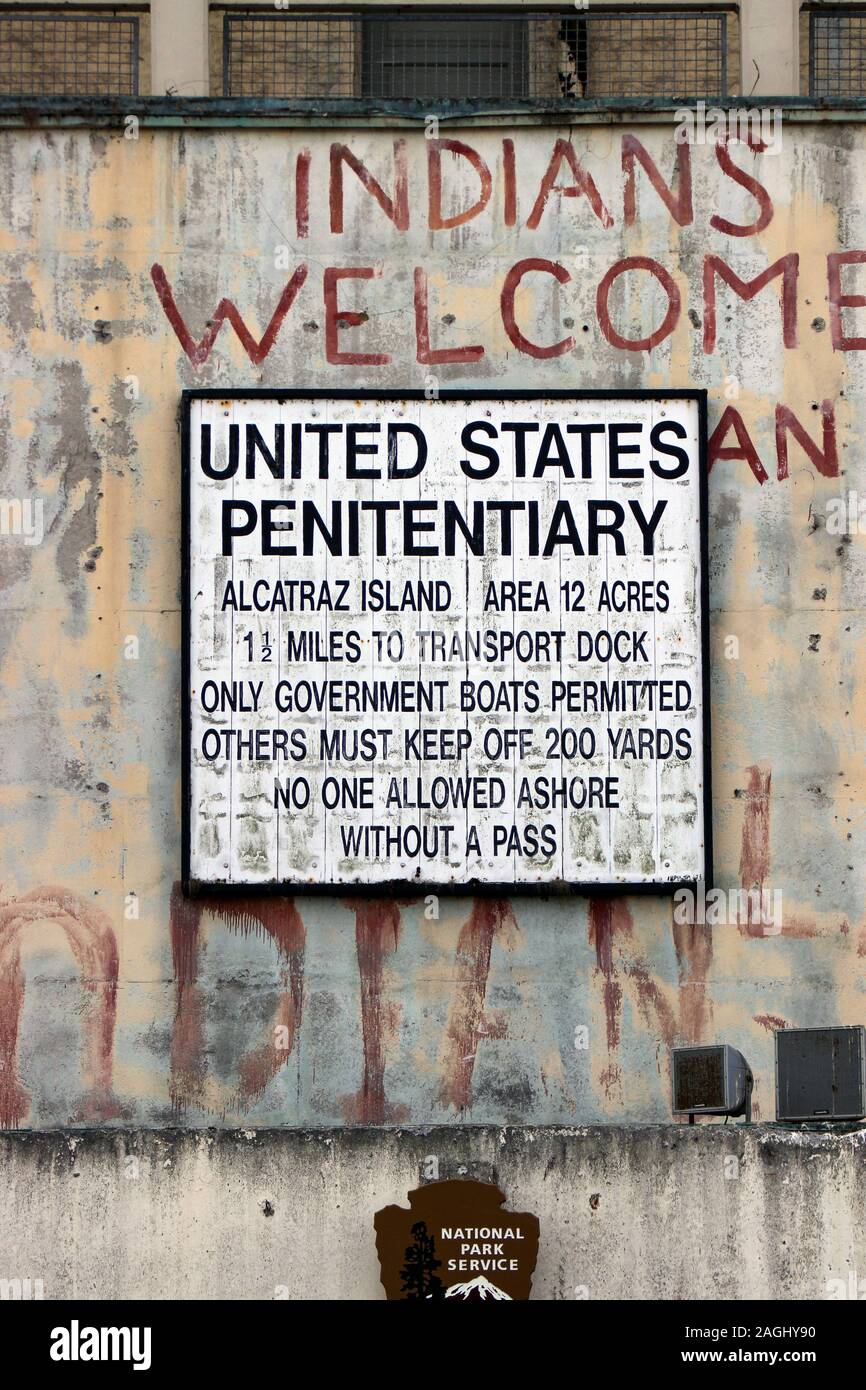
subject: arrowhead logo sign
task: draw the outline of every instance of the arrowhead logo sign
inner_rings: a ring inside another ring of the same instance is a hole
[[[539,1222],[533,1214],[503,1210],[506,1195],[494,1184],[458,1179],[429,1184],[408,1193],[409,1209],[393,1204],[376,1213],[374,1221],[382,1281],[389,1301],[421,1300],[430,1301],[527,1301],[538,1252]]]

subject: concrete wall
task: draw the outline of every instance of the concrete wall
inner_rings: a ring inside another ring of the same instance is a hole
[[[539,1215],[540,1245],[532,1295],[536,1299],[817,1299],[862,1296],[857,1283],[866,1276],[864,1132],[827,1136],[712,1124],[690,1130],[677,1127],[522,1130],[468,1128],[405,1132],[370,1131],[106,1132],[5,1135],[0,1140],[0,1279],[41,1280],[45,1299],[382,1299],[372,1215],[390,1202],[408,1205],[406,1195],[437,1160],[441,1178],[463,1174],[498,1183],[507,1194],[506,1207]]]
[[[756,1068],[758,1114],[773,1117],[773,1027],[863,1020],[866,914],[863,852],[864,552],[856,498],[866,496],[862,314],[863,266],[832,267],[841,248],[866,248],[864,125],[786,119],[780,148],[677,146],[672,116],[650,123],[573,124],[569,146],[544,124],[442,130],[469,143],[490,170],[489,204],[453,229],[429,229],[426,142],[419,130],[148,127],[8,129],[1,134],[0,345],[3,499],[41,507],[41,543],[8,526],[0,541],[3,785],[0,795],[0,1121],[5,1125],[236,1123],[280,1125],[653,1122],[669,1116],[669,1050],[675,1042],[729,1040]],[[782,914],[764,925],[738,910],[690,927],[675,920],[670,898],[364,902],[320,899],[186,902],[180,893],[180,496],[177,406],[183,385],[424,387],[432,381],[467,387],[709,387],[712,436],[710,477],[713,755],[716,880],[723,889],[781,892]],[[468,159],[444,153],[445,211],[471,207],[480,187]],[[345,166],[341,231],[329,165],[333,141],[345,141],[381,186],[378,198]],[[528,258],[560,266],[566,281],[527,267],[511,312],[501,298],[510,271]],[[393,224],[394,159],[406,159],[408,231]],[[324,300],[327,267],[367,267],[372,278],[339,281],[338,310]],[[430,358],[469,343],[485,349],[472,364]],[[505,140],[514,140],[516,208],[509,216]],[[418,285],[427,286],[430,350],[419,336]],[[748,302],[730,285],[777,272]],[[343,306],[364,312],[359,327],[338,326]],[[290,308],[285,291],[299,267],[305,274]],[[389,362],[371,369],[362,354],[386,350]],[[309,154],[309,199],[297,177]]]

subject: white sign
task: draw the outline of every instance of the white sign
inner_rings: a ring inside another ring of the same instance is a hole
[[[671,884],[709,877],[706,681],[704,402],[702,393],[446,393],[434,400],[415,394],[251,392],[214,394],[186,392],[184,429],[188,725],[185,731],[186,882],[194,885],[616,885]]]

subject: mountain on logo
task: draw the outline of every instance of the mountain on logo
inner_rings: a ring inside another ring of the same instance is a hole
[[[512,1301],[509,1295],[486,1279],[482,1274],[472,1280],[464,1283],[455,1284],[448,1287],[445,1293],[446,1298],[457,1298],[467,1301],[483,1301],[488,1299]]]

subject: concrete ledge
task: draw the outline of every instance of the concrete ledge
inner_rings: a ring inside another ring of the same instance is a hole
[[[19,1131],[0,1134],[0,1279],[41,1280],[45,1299],[380,1299],[372,1215],[437,1170],[442,1178],[463,1175],[498,1181],[512,1207],[536,1212],[541,1221],[541,1245],[533,1292],[537,1299],[787,1299],[832,1297],[827,1281],[866,1277],[866,1130],[820,1134],[774,1127],[710,1124],[701,1126],[546,1128],[440,1127],[423,1130],[164,1130]]]
[[[565,126],[587,124],[675,124],[678,112],[698,109],[698,98],[608,98],[577,101],[564,99],[431,101],[405,99],[372,101],[360,98],[250,98],[129,95],[121,96],[74,95],[0,96],[0,127],[123,127],[130,114],[136,116],[141,126],[241,128],[297,127],[422,128],[433,113],[441,123],[470,127],[538,125]],[[823,120],[861,123],[866,117],[866,97],[817,97],[763,94],[759,96],[735,96],[702,102],[704,111],[780,111],[784,120],[809,123]]]

